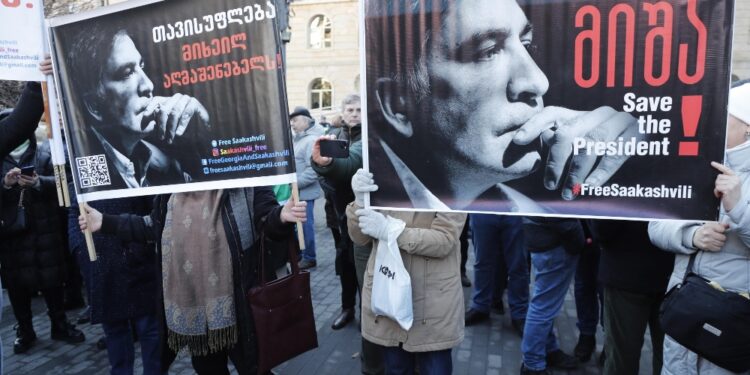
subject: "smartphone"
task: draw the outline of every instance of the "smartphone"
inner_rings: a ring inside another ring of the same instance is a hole
[[[345,158],[349,157],[349,145],[347,141],[343,140],[320,140],[320,150],[321,156],[335,158]]]
[[[26,166],[21,168],[21,174],[27,176],[33,176],[35,168],[33,165],[29,165],[31,166]]]

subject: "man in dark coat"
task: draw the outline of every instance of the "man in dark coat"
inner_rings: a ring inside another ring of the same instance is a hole
[[[598,277],[604,288],[603,322],[606,334],[604,347],[605,361],[603,373],[609,375],[634,374],[639,372],[640,358],[646,328],[649,328],[653,351],[651,373],[660,374],[662,369],[664,333],[659,323],[659,311],[674,265],[674,253],[662,251],[651,243],[648,233],[648,222],[602,220],[591,220],[594,237],[601,248],[601,254]]]
[[[523,358],[521,375],[548,374],[551,367],[569,370],[578,367],[578,362],[574,357],[563,352],[559,346],[553,330],[554,320],[561,310],[566,293],[574,276],[580,253],[584,247],[585,239],[581,223],[578,219],[531,217],[525,217],[523,221],[524,240],[531,257],[531,262],[535,280],[527,314],[521,346]]]
[[[63,241],[60,216],[53,214],[58,210],[55,181],[48,148],[38,150],[34,140],[29,139],[3,159],[2,169],[3,181],[0,193],[6,203],[1,212],[3,218],[16,218],[19,203],[25,208],[26,218],[26,225],[24,229],[13,233],[3,232],[3,240],[0,244],[0,276],[7,289],[15,317],[18,323],[17,336],[14,345],[14,352],[18,354],[28,351],[36,339],[32,323],[31,296],[40,289],[44,295],[52,325],[51,332],[52,339],[75,343],[84,341],[84,335],[67,321],[64,309],[64,292],[63,287],[66,277],[65,248],[61,245]],[[21,167],[34,166],[34,172],[29,176],[19,174]]]

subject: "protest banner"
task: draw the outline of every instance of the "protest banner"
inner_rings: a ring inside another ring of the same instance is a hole
[[[84,13],[50,19],[50,34],[54,47],[53,59],[56,69],[67,132],[67,140],[77,197],[80,202],[123,197],[214,189],[269,185],[294,182],[295,177],[280,45],[275,24],[277,14],[273,1],[201,0],[171,1],[142,0],[126,2]]]
[[[44,49],[43,44],[43,36],[44,8],[41,0],[0,0],[0,51],[0,80],[33,81],[44,81],[44,75],[38,70],[38,64],[42,59]]]
[[[380,189],[369,197],[373,207],[406,210],[445,210],[562,216],[649,219],[716,219],[719,204],[712,191],[717,172],[709,164],[724,158],[734,1],[728,0],[643,1],[639,0],[560,0],[392,1],[364,1],[362,37],[365,66],[365,162]]]

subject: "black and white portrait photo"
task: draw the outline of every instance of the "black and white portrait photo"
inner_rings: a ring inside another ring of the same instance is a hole
[[[284,79],[284,66],[274,4],[266,1],[222,0],[212,1],[182,0],[129,2],[119,3],[99,10],[51,19],[54,61],[57,71],[72,172],[79,199],[90,200],[225,188],[281,184],[294,181],[294,161]]]
[[[191,175],[182,165],[186,163],[200,164],[200,158],[196,152],[191,160],[180,160],[170,145],[185,135],[189,126],[210,130],[210,116],[205,107],[195,98],[188,95],[155,96],[155,85],[144,70],[146,63],[126,29],[94,25],[80,31],[66,57],[72,74],[78,78],[72,82],[73,87],[81,96],[86,135],[91,143],[90,155],[105,155],[110,176],[110,185],[115,188],[131,188],[191,182]],[[199,130],[187,134],[201,134]]]
[[[484,0],[385,0],[366,2],[365,16],[367,126],[369,167],[380,189],[371,195],[372,206],[414,209],[560,214],[584,214],[604,216],[672,216],[658,204],[652,213],[622,211],[612,199],[583,196],[598,187],[608,186],[626,175],[631,182],[648,182],[649,172],[623,168],[667,159],[667,153],[676,154],[663,134],[661,139],[642,129],[637,111],[624,111],[623,95],[629,91],[666,93],[686,88],[677,83],[656,89],[636,81],[633,88],[619,82],[611,88],[603,83],[584,88],[574,82],[575,42],[581,31],[592,28],[590,19],[576,14],[588,3],[580,1]],[[596,51],[602,51],[601,66],[606,67],[606,43],[600,49],[584,43],[585,60]],[[726,53],[715,58],[723,64],[710,73],[728,77]],[[599,8],[605,21],[614,2],[604,1]],[[674,108],[664,116],[679,118],[676,97]],[[721,156],[721,145],[709,149],[707,144],[705,150]],[[635,65],[643,65],[641,53],[634,54]],[[680,132],[679,123],[673,120],[674,133]],[[635,41],[647,30],[635,32]],[[605,24],[595,30],[608,31]],[[584,23],[572,25],[579,17]],[[618,40],[625,41],[624,30]],[[648,156],[639,151],[646,147]]]

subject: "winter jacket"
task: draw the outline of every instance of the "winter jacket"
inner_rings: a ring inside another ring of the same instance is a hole
[[[524,237],[527,248],[529,252],[545,252],[561,246],[569,253],[574,254],[579,254],[582,250],[585,244],[585,238],[583,228],[580,221],[576,219],[553,218],[541,217],[524,217],[523,222]]]
[[[7,117],[0,121],[0,160],[4,158],[14,149],[25,140],[31,138],[35,130],[44,111],[43,101],[40,84],[37,82],[28,82],[25,87],[23,92],[12,113]],[[0,193],[0,210],[3,206],[3,197]]]
[[[662,251],[652,244],[648,236],[648,222],[617,220],[589,220],[593,233],[593,238],[601,249],[598,276],[600,282],[607,286],[634,293],[652,295],[663,295],[666,291],[670,275],[674,266],[674,254]]]
[[[256,244],[262,232],[272,238],[280,240],[291,238],[293,225],[282,223],[280,216],[282,207],[277,204],[272,188],[262,187],[226,190],[222,198],[222,207],[221,214],[228,241],[232,260],[235,304],[239,339],[229,354],[239,374],[255,374],[257,370],[257,344],[253,319],[245,299],[246,294],[258,279],[258,250]],[[157,245],[157,259],[161,261],[161,239],[164,228],[169,194],[156,197],[153,210],[147,218],[136,215],[104,215],[102,226],[102,233],[116,234],[118,238],[126,242],[151,242]],[[161,262],[159,262],[158,273],[159,309],[160,321],[164,322],[163,316],[164,312],[161,279]],[[162,326],[162,345],[166,345],[166,328]],[[267,250],[282,248],[273,247]]]
[[[12,169],[34,164],[40,182],[38,188],[26,188],[22,198],[27,216],[27,231],[15,234],[3,234],[0,243],[0,276],[5,287],[21,287],[32,291],[62,286],[66,278],[65,253],[66,249],[63,243],[63,224],[58,205],[55,180],[49,149],[45,147],[37,148],[36,143],[32,141],[17,163],[10,155],[4,158],[2,166],[2,177]],[[4,218],[16,211],[22,190],[18,184],[10,189],[0,188],[0,193],[6,203],[2,208]]]
[[[397,240],[403,262],[411,278],[413,302],[413,326],[406,332],[396,322],[386,317],[374,315],[371,308],[373,277],[378,241],[361,232],[355,211],[360,208],[353,202],[347,208],[347,212],[349,233],[354,243],[361,246],[372,246],[372,252],[368,262],[364,277],[364,287],[362,291],[362,336],[373,343],[389,347],[396,347],[402,344],[405,351],[412,352],[425,352],[449,349],[458,345],[464,339],[464,303],[460,275],[460,237],[467,215],[454,213],[385,211],[381,213],[406,222],[406,227]]]
[[[297,175],[297,183],[299,190],[299,198],[306,201],[318,199],[321,195],[321,192],[317,174],[311,165],[312,148],[317,138],[324,134],[324,129],[318,125],[313,125],[310,128],[294,137],[294,151]]]
[[[341,235],[341,240],[337,245],[337,251],[347,251],[347,255],[353,263],[353,248],[351,240],[348,234],[346,212],[346,206],[354,200],[354,196],[351,186],[351,179],[358,169],[363,165],[362,156],[361,125],[350,128],[346,125],[336,133],[337,139],[350,141],[349,158],[334,158],[328,166],[320,166],[311,161],[312,166],[316,173],[321,177],[320,184],[326,195],[332,202],[336,225]],[[337,275],[340,271],[340,264],[337,268]]]
[[[726,234],[727,240],[719,252],[700,251],[693,247],[693,236],[702,223],[686,221],[657,221],[649,223],[649,234],[653,243],[662,249],[676,253],[675,266],[669,284],[670,289],[683,280],[690,255],[697,252],[693,272],[707,279],[717,282],[726,290],[737,292],[750,292],[750,142],[746,142],[726,152],[726,163],[742,180],[742,196],[736,207],[729,212],[721,209],[719,222],[727,223],[731,226]],[[663,375],[698,375],[731,374],[731,373],[696,355],[667,336],[664,345],[664,362]]]
[[[77,259],[85,282],[92,323],[113,323],[156,314],[158,295],[156,252],[153,245],[133,242],[128,243],[120,241],[113,235],[99,232],[92,235],[97,253],[97,262],[90,261],[84,236],[78,226],[79,209],[74,196],[72,198],[73,206],[69,209],[68,224],[68,238],[70,249]],[[151,211],[153,197],[137,197],[89,202],[90,206],[105,214],[123,214],[148,215]],[[70,191],[74,195],[74,190],[71,184]]]

